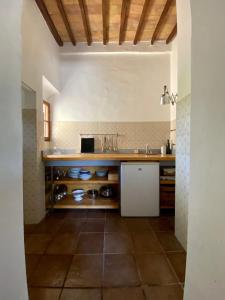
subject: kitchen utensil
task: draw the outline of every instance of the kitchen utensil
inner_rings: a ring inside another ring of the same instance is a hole
[[[68,172],[68,176],[71,178],[75,179],[79,178],[79,175],[81,168],[70,168]]]
[[[87,191],[87,194],[90,199],[96,199],[98,196],[98,191],[95,189],[91,189]]]
[[[86,174],[90,173],[90,171],[85,169],[81,169],[80,172],[80,174]]]
[[[106,170],[96,170],[96,176],[99,177],[105,177],[106,176],[108,171]]]
[[[161,154],[164,155],[166,154],[166,146],[164,145],[162,146],[161,147]]]
[[[61,185],[55,185],[53,193],[54,199],[56,201],[58,201],[65,197],[67,194],[67,186],[63,184],[59,184]]]
[[[80,202],[78,201],[82,201],[85,194],[85,191],[82,189],[76,189],[72,190],[72,195],[75,201]]]
[[[114,196],[114,191],[112,187],[113,186],[109,186],[110,185],[106,186],[102,186],[100,189],[100,194],[101,196],[106,198],[110,198]]]
[[[79,175],[79,178],[82,180],[89,180],[92,176],[93,175],[89,172],[90,173],[84,173]]]

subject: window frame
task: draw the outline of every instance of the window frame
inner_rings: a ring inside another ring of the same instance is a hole
[[[46,136],[44,136],[44,141],[48,141],[48,143],[51,139],[51,119],[50,121],[51,113],[51,107],[50,103],[44,100],[43,101],[43,106],[45,105],[47,108],[47,118],[48,118],[46,121],[45,116],[44,107],[43,110],[43,119],[44,127],[47,122],[48,125],[48,134],[47,138]],[[45,134],[45,130],[44,133]]]

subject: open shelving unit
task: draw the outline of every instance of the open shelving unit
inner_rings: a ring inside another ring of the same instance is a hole
[[[96,199],[89,199],[89,198],[85,196],[83,200],[79,202],[77,202],[73,199],[72,195],[68,195],[63,199],[59,201],[54,204],[54,209],[114,209],[119,208],[119,203],[117,199],[111,198],[105,198],[99,197]],[[51,208],[51,206],[47,206],[47,208]]]
[[[175,169],[175,166],[161,166],[160,169],[160,209],[163,210],[167,209],[174,210],[175,208],[175,183],[176,185],[175,178],[175,174],[171,175],[172,176],[166,175],[167,179],[165,181],[164,177],[165,179],[164,169]],[[170,178],[171,176],[171,180]]]
[[[54,180],[54,184],[62,184],[71,185],[77,184],[81,185],[92,184],[107,184],[105,185],[112,184],[119,184],[119,180],[108,180],[108,178],[106,177],[98,177],[94,176],[89,180],[84,180],[78,179],[66,178],[62,180]]]
[[[86,169],[90,170],[92,174],[95,174],[96,170],[107,169],[108,171],[112,171],[117,174],[117,178],[113,179],[108,179],[108,176],[104,177],[98,177],[95,175],[89,180],[74,179],[67,176],[69,169],[74,167],[51,166],[46,167],[46,185],[51,186],[51,189],[46,190],[46,208],[49,209],[115,209],[119,208],[120,178],[119,179],[120,170],[119,166],[82,166],[82,169]],[[86,191],[90,189],[95,189],[99,191],[101,187],[105,185],[112,185],[116,193],[116,197],[110,198],[104,198],[99,196],[95,199],[90,199],[86,194],[82,201],[75,201],[72,196],[72,190],[81,188]],[[67,196],[60,200],[55,201],[54,192],[55,185],[63,184],[67,186]],[[56,176],[57,172],[58,171],[66,175],[60,177]]]

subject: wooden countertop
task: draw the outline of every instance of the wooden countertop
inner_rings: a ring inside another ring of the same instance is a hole
[[[88,154],[80,153],[78,154],[74,154],[46,155],[43,156],[43,161],[70,161],[91,160],[107,160],[128,161],[175,161],[175,156],[173,155],[159,155],[161,154],[153,155],[137,154],[131,153],[133,154],[121,153],[93,153]]]

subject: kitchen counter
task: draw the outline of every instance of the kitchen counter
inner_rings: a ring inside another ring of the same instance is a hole
[[[93,161],[100,160],[127,161],[175,161],[175,156],[173,155],[162,155],[158,154],[148,155],[144,154],[124,153],[87,153],[89,154],[83,153],[79,153],[75,154],[61,154],[57,155],[55,154],[43,155],[43,161],[80,161],[89,160]]]

